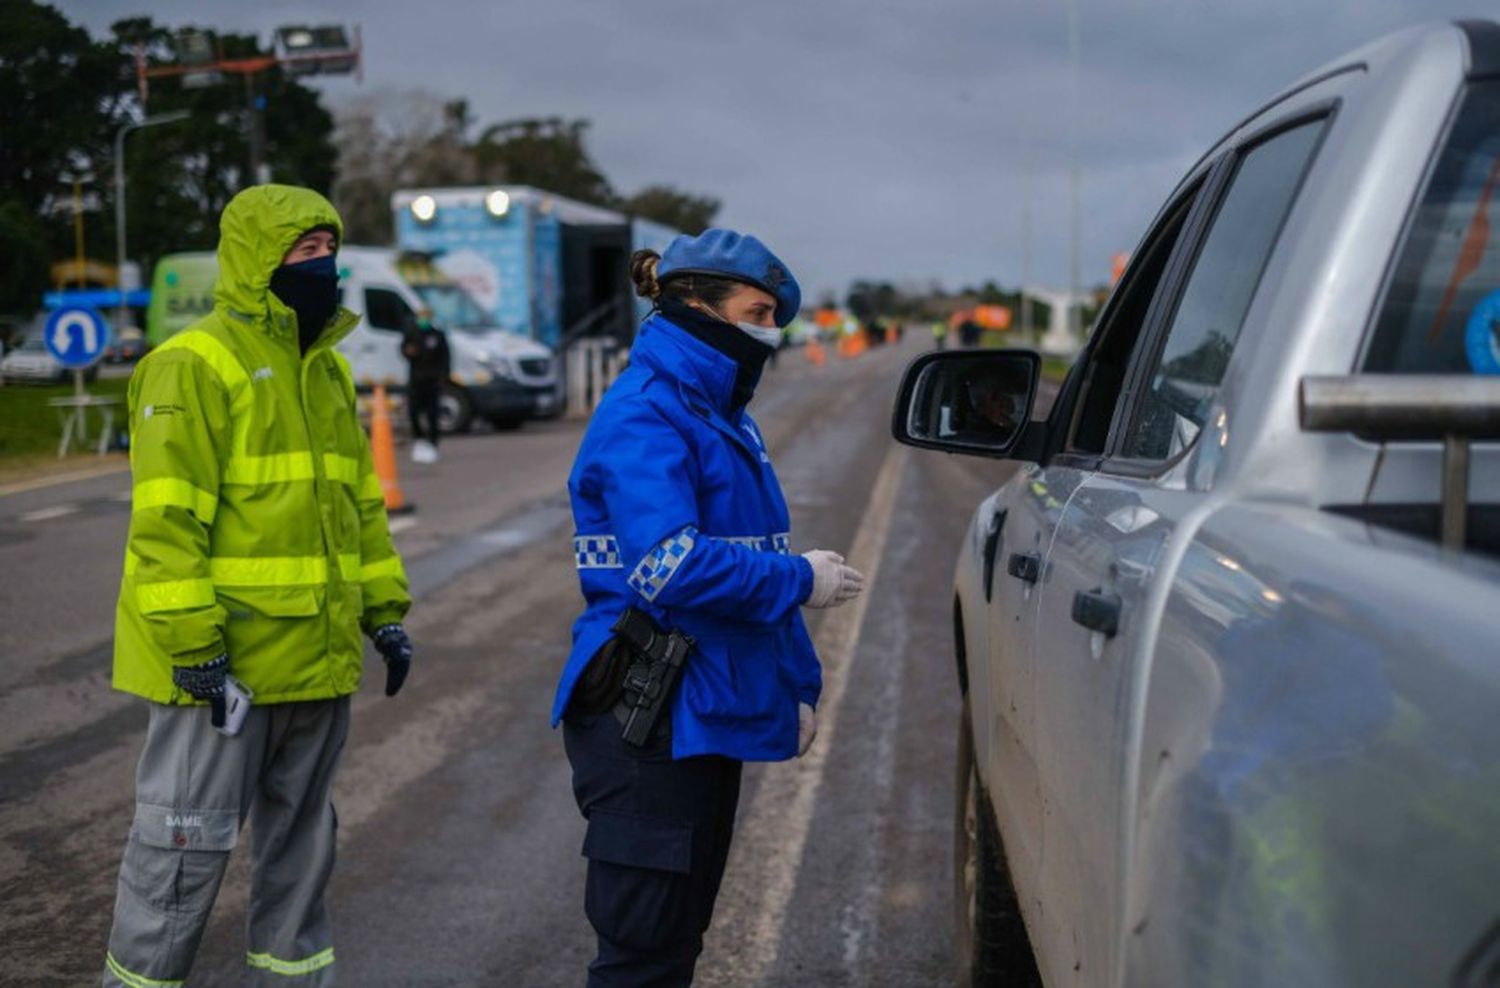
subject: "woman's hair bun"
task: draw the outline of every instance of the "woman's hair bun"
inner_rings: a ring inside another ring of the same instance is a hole
[[[637,296],[657,301],[662,290],[657,278],[657,269],[661,257],[655,250],[643,249],[633,252],[630,261],[630,276]]]

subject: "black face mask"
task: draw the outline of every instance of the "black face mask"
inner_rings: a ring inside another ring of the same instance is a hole
[[[743,408],[752,398],[766,362],[774,350],[753,339],[733,324],[673,298],[667,297],[662,299],[659,307],[663,315],[676,326],[733,360],[737,369],[731,400],[731,409]]]
[[[269,285],[270,290],[297,315],[300,350],[305,353],[321,334],[338,307],[338,274],[335,256],[329,255],[279,267],[272,274]]]

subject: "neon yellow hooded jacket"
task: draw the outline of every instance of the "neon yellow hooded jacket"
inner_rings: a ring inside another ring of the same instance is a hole
[[[256,693],[256,704],[331,698],[356,691],[361,678],[364,632],[401,619],[410,604],[406,576],[391,541],[382,493],[356,409],[353,381],[346,361],[332,347],[356,325],[359,316],[341,307],[304,357],[299,352],[296,315],[267,288],[272,274],[291,245],[306,231],[325,224],[342,234],[341,222],[330,202],[311,190],[267,184],[238,193],[222,213],[214,311],[143,358],[128,390],[133,482],[132,515],[117,616],[113,686],[160,703],[193,703],[171,681],[172,666],[196,665],[227,651],[231,673]]]

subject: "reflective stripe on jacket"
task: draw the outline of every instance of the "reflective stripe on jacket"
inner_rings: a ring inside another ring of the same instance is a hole
[[[405,572],[392,544],[367,438],[358,420],[352,374],[333,346],[357,324],[358,316],[341,308],[304,358],[299,352],[295,315],[266,289],[270,274],[298,235],[319,224],[340,228],[337,215],[323,197],[307,190],[265,185],[237,196],[222,217],[215,310],[143,358],[129,385],[132,483],[132,514],[117,619],[113,680],[116,688],[162,703],[190,703],[171,683],[171,666],[196,664],[227,651],[231,672],[255,693],[257,703],[321,699],[352,693],[359,686],[363,649],[360,633],[402,618],[410,603]]]
[[[635,606],[697,639],[672,707],[674,758],[710,753],[748,760],[781,760],[796,754],[798,701],[816,704],[821,688],[821,670],[799,609],[812,587],[811,564],[790,552],[789,512],[759,431],[748,414],[730,407],[736,369],[734,362],[658,315],[646,320],[632,350],[630,366],[605,395],[587,431],[568,482],[575,522],[574,555],[586,607],[573,628],[573,646],[554,700],[553,724],[561,718],[578,677],[625,606]]]

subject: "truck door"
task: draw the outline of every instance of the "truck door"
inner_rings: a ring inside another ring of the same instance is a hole
[[[1208,495],[1195,484],[1189,455],[1199,443],[1220,443],[1226,421],[1216,396],[1261,276],[1320,140],[1325,120],[1305,118],[1226,154],[1215,163],[1134,351],[1111,421],[1104,457],[1076,480],[1057,479],[1070,494],[1048,552],[1036,630],[1037,750],[1046,823],[1040,866],[1050,957],[1086,983],[1108,983],[1113,976],[1122,908],[1123,797],[1137,681],[1152,647],[1150,600],[1178,524]]]
[[[1204,183],[1201,173],[1163,212],[1125,273],[1104,314],[1094,341],[1072,368],[1049,415],[1049,430],[1066,436],[1062,451],[1044,466],[1026,464],[993,501],[982,553],[984,584],[989,595],[989,658],[982,686],[987,690],[988,732],[975,723],[976,745],[1018,890],[1035,890],[1037,901],[1049,894],[1037,880],[1044,845],[1049,838],[1038,752],[1039,720],[1050,715],[1038,702],[1038,664],[1046,655],[1038,652],[1037,621],[1048,550],[1069,498],[1091,474],[1102,456],[1130,358]],[[1051,911],[1050,903],[1023,902],[1030,926]]]
[[[368,384],[383,383],[389,386],[405,387],[408,376],[407,364],[399,349],[406,326],[415,323],[415,313],[395,288],[371,285],[364,288],[365,322],[369,331],[357,344],[358,363],[350,356],[357,382]]]

